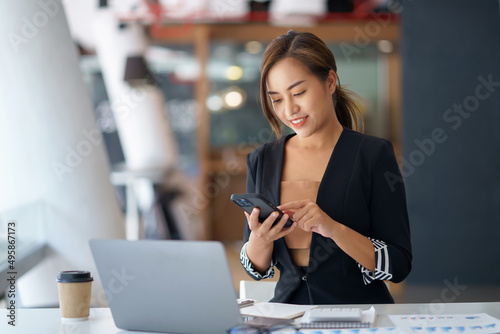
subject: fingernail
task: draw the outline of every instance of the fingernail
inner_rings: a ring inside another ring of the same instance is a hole
[[[277,217],[278,215],[278,213],[277,212],[273,212],[272,215],[272,217]]]

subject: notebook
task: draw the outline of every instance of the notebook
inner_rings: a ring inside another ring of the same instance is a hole
[[[244,323],[238,304],[223,246],[221,243],[213,241],[145,240],[136,241],[115,240],[91,240],[89,243],[116,327],[121,329],[159,332],[220,334],[237,325]]]
[[[300,322],[300,328],[307,329],[322,329],[345,328],[367,328],[372,327],[375,321],[376,317],[376,311],[373,306],[368,310],[362,310],[362,317],[361,321],[311,321],[309,318],[309,312],[306,311]]]

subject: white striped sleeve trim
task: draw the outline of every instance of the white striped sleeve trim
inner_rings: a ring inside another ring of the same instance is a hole
[[[375,272],[373,272],[365,268],[358,263],[358,267],[360,268],[363,278],[365,285],[369,284],[375,280],[390,280],[392,277],[392,268],[386,242],[381,241],[376,239],[368,238],[372,241],[375,251],[375,261],[376,265]]]
[[[274,267],[275,263],[272,259],[270,267],[264,275],[261,274],[255,270],[252,263],[249,259],[246,253],[246,247],[248,243],[248,242],[243,245],[243,246],[240,253],[240,261],[244,268],[255,280],[259,280],[268,278],[272,278],[274,275]]]

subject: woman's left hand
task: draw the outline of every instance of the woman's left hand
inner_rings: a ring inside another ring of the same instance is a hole
[[[335,231],[339,224],[325,213],[316,203],[310,200],[300,200],[291,202],[278,206],[279,209],[289,214],[292,219],[297,222],[299,227],[306,231],[311,231],[320,234],[325,237],[331,238],[335,235]],[[293,217],[292,213],[287,211],[293,211]]]

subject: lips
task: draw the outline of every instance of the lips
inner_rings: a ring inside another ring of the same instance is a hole
[[[290,120],[290,122],[294,128],[297,128],[303,125],[306,121],[308,117],[309,116],[304,116],[306,117],[297,118]]]

